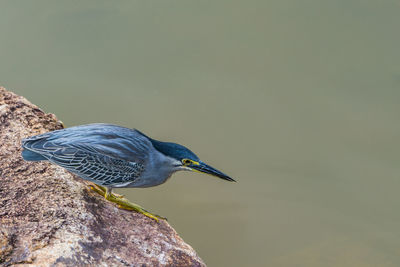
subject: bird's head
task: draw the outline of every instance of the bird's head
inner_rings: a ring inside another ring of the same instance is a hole
[[[211,175],[218,177],[225,180],[232,181],[236,181],[220,171],[201,161],[196,154],[195,154],[187,148],[181,145],[174,143],[167,142],[163,142],[151,139],[153,145],[158,151],[171,158],[175,159],[175,166],[176,170],[185,170],[194,171]]]

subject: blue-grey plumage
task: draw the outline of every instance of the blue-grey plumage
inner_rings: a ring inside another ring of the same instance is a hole
[[[235,180],[199,160],[197,156],[184,146],[173,143],[157,141],[136,130],[109,124],[89,124],[54,131],[24,139],[22,143],[23,150],[22,155],[25,160],[33,161],[46,160],[59,165],[85,179],[109,188],[122,187],[147,187],[154,186],[164,183],[174,172],[182,170],[193,170],[213,175],[229,181]]]

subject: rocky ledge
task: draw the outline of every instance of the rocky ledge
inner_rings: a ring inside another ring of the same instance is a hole
[[[62,123],[52,114],[47,114],[24,98],[0,87],[0,266],[81,266],[85,265],[94,266],[206,266],[192,248],[182,240],[171,226],[165,221],[157,222],[137,213],[119,209],[89,189],[86,182],[61,168],[46,162],[26,162],[21,157],[21,139],[30,136],[62,128]]]

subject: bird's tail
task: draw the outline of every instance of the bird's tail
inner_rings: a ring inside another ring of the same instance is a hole
[[[24,149],[22,152],[22,156],[24,160],[29,161],[36,161],[47,160],[46,158],[39,154],[35,152],[29,151],[31,150]]]

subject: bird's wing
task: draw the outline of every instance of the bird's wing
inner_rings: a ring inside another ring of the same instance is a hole
[[[48,160],[70,171],[87,180],[89,180],[101,185],[109,186],[116,185],[122,186],[121,185],[132,182],[138,178],[144,170],[144,165],[140,163],[132,162],[108,156],[103,154],[93,153],[73,148],[61,148],[49,153]]]
[[[73,148],[90,153],[106,155],[117,159],[121,159],[132,162],[146,164],[149,153],[154,148],[148,138],[143,135],[138,131],[118,126],[106,124],[88,124],[50,132],[43,134],[27,138],[22,141],[22,146],[25,148],[45,156],[50,152],[62,148]]]
[[[148,139],[137,131],[117,126],[105,124],[92,124],[59,130],[28,138],[23,140],[22,145],[24,148],[40,154],[52,162],[61,166],[85,179],[94,181],[99,184],[106,185],[119,184],[134,180],[142,173],[145,168],[152,145]]]
[[[111,186],[114,184],[119,185],[132,182],[141,175],[145,168],[144,162],[135,162],[113,157],[104,153],[92,146],[84,144],[73,146],[60,146],[50,141],[37,143],[33,142],[25,144],[25,148],[40,154],[46,158],[51,162],[56,164],[70,171],[87,180],[92,181],[100,185]]]

